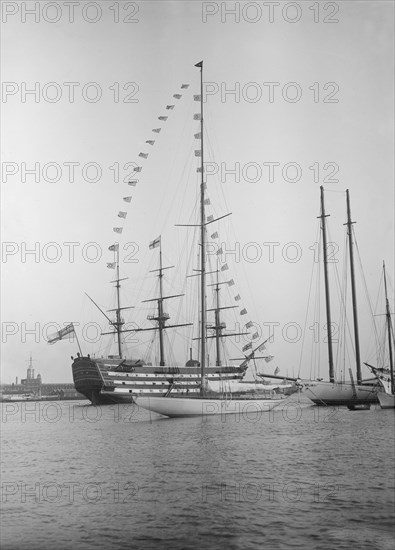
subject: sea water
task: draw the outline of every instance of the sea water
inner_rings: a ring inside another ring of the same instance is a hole
[[[167,419],[129,405],[95,407],[85,402],[37,402],[3,403],[1,422],[2,500],[1,549],[77,549],[230,549],[393,549],[394,530],[394,411],[373,407],[368,411],[350,411],[345,408],[306,407],[292,401],[282,410],[262,414],[250,407],[239,414],[199,418]]]

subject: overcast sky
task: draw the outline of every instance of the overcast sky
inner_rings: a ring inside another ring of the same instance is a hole
[[[204,59],[206,144],[208,215],[220,216],[232,211],[232,217],[209,226],[209,235],[217,231],[224,249],[238,252],[220,257],[229,267],[225,280],[234,279],[235,286],[224,286],[221,303],[241,305],[227,325],[231,330],[251,320],[263,328],[263,339],[269,335],[269,323],[275,323],[275,340],[268,352],[276,357],[267,367],[269,373],[278,365],[281,373],[311,375],[313,329],[304,330],[317,237],[320,184],[326,189],[326,207],[339,275],[343,278],[345,203],[345,189],[350,189],[352,215],[369,295],[375,304],[379,288],[382,260],[386,261],[391,279],[394,270],[393,113],[393,2],[295,2],[278,4],[219,2],[144,1],[138,2],[75,2],[72,7],[66,3],[3,2],[2,63],[3,67],[2,132],[2,382],[24,377],[30,352],[44,381],[71,382],[70,355],[77,352],[77,344],[64,341],[49,347],[45,336],[74,321],[84,353],[107,353],[107,339],[95,339],[94,323],[108,326],[84,293],[91,295],[104,310],[114,307],[111,282],[115,273],[105,265],[114,260],[107,247],[118,240],[121,245],[121,276],[130,278],[124,282],[123,304],[136,306],[124,319],[143,323],[148,311],[138,312],[141,300],[155,296],[154,281],[146,273],[157,266],[158,250],[148,250],[148,243],[161,234],[165,264],[178,266],[166,273],[165,290],[172,294],[192,291],[192,280],[184,277],[197,267],[193,229],[173,227],[178,223],[197,223],[193,208],[197,195],[199,158],[193,154],[200,144],[193,137],[200,125],[192,118],[199,108],[192,95],[199,93],[200,73],[194,64]],[[375,360],[364,290],[358,268],[362,360]],[[193,303],[166,302],[173,322],[197,321]],[[184,364],[193,334],[185,331],[178,340],[169,334],[176,362]],[[129,344],[130,353],[137,358],[146,354],[151,334]],[[320,330],[320,375],[328,376],[324,334]],[[143,166],[136,188],[125,183],[134,166]],[[334,322],[338,318],[336,275],[332,268]],[[26,13],[23,8],[38,6],[36,13]],[[237,357],[239,352],[232,346],[228,356]],[[92,325],[83,338],[81,326]],[[123,227],[122,235],[115,234],[113,227]],[[319,326],[325,322],[322,305]],[[301,361],[303,334],[306,342]],[[126,220],[117,216],[127,211]]]

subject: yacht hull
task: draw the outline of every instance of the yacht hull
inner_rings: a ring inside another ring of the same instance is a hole
[[[301,392],[318,406],[342,406],[377,403],[378,399],[377,395],[380,389],[377,385],[368,386],[362,385],[355,385],[353,388],[352,384],[341,383],[302,381],[303,388]]]
[[[378,393],[378,398],[380,405],[381,409],[394,409],[395,407],[395,395],[383,392]]]
[[[263,412],[268,412],[287,400],[283,397],[265,398],[242,398],[222,399],[214,397],[213,398],[187,397],[147,397],[135,396],[135,403],[143,408],[162,415],[174,418],[175,417],[210,416],[228,414],[236,414],[243,415],[247,418],[252,415]]]
[[[390,408],[395,408],[395,397],[392,391],[391,376],[389,368],[377,368],[367,364],[370,369],[377,378],[378,382],[382,388],[382,392],[378,393],[378,398],[381,408],[385,409]]]

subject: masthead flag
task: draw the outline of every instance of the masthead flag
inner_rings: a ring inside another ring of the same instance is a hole
[[[149,249],[153,249],[159,246],[161,241],[161,236],[158,237],[158,238],[153,241],[149,243]]]
[[[195,63],[195,67],[202,68],[203,66],[203,61],[200,62],[196,64]]]

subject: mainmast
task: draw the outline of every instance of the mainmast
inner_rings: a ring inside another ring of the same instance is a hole
[[[326,309],[327,328],[328,348],[329,372],[329,378],[332,383],[335,381],[334,372],[332,342],[331,319],[330,304],[330,294],[329,287],[328,270],[327,266],[328,262],[327,253],[327,244],[326,225],[325,218],[328,216],[325,214],[324,197],[324,189],[322,185],[320,188],[321,192],[321,215],[318,217],[321,218],[321,226],[323,237],[323,247],[324,269],[325,287]]]
[[[359,333],[358,325],[357,304],[354,262],[353,248],[352,231],[352,224],[356,222],[351,222],[351,211],[350,206],[349,189],[346,190],[347,204],[347,220],[349,249],[350,263],[351,280],[352,300],[353,310],[354,332],[355,344],[356,362],[357,384],[362,384],[362,378],[360,356]]]
[[[158,324],[159,336],[160,358],[160,366],[165,366],[164,349],[164,336],[163,332],[166,327],[165,326],[166,321],[170,318],[169,314],[163,312],[163,275],[162,254],[161,239],[160,241],[159,264],[159,270],[152,270],[154,271],[158,271],[159,285],[159,298],[157,299],[158,311],[157,315],[148,315],[146,319],[156,321]],[[172,265],[167,268],[173,267]]]
[[[391,393],[393,394],[395,393],[394,374],[393,363],[392,346],[391,316],[389,302],[387,294],[387,288],[386,275],[385,264],[383,260],[384,284],[385,289],[386,309],[386,316],[388,336],[389,354],[390,367],[391,387]]]
[[[189,326],[191,323],[172,325],[166,325],[166,323],[170,318],[168,313],[164,312],[163,305],[164,300],[184,296],[180,294],[168,296],[163,295],[163,270],[173,268],[174,266],[163,267],[162,260],[162,254],[161,237],[152,243],[151,243],[150,248],[154,248],[158,245],[153,243],[159,243],[160,248],[159,255],[159,269],[152,270],[149,272],[158,272],[159,284],[159,297],[142,301],[143,303],[155,301],[157,302],[158,312],[154,315],[148,315],[147,319],[151,321],[156,321],[157,325],[156,327],[140,329],[134,329],[135,332],[149,331],[158,329],[159,333],[160,361],[160,366],[165,366],[164,341],[164,329],[173,328],[185,326]]]
[[[158,311],[157,315],[148,315],[146,319],[156,321],[158,324],[159,335],[160,357],[160,366],[165,366],[164,347],[164,336],[163,332],[166,327],[165,326],[166,321],[170,318],[169,314],[163,312],[163,306],[163,270],[164,270],[162,262],[162,252],[161,239],[160,241],[159,264],[159,270],[152,270],[154,271],[158,271],[159,285],[159,298],[157,299]],[[168,269],[174,266],[169,266]]]

